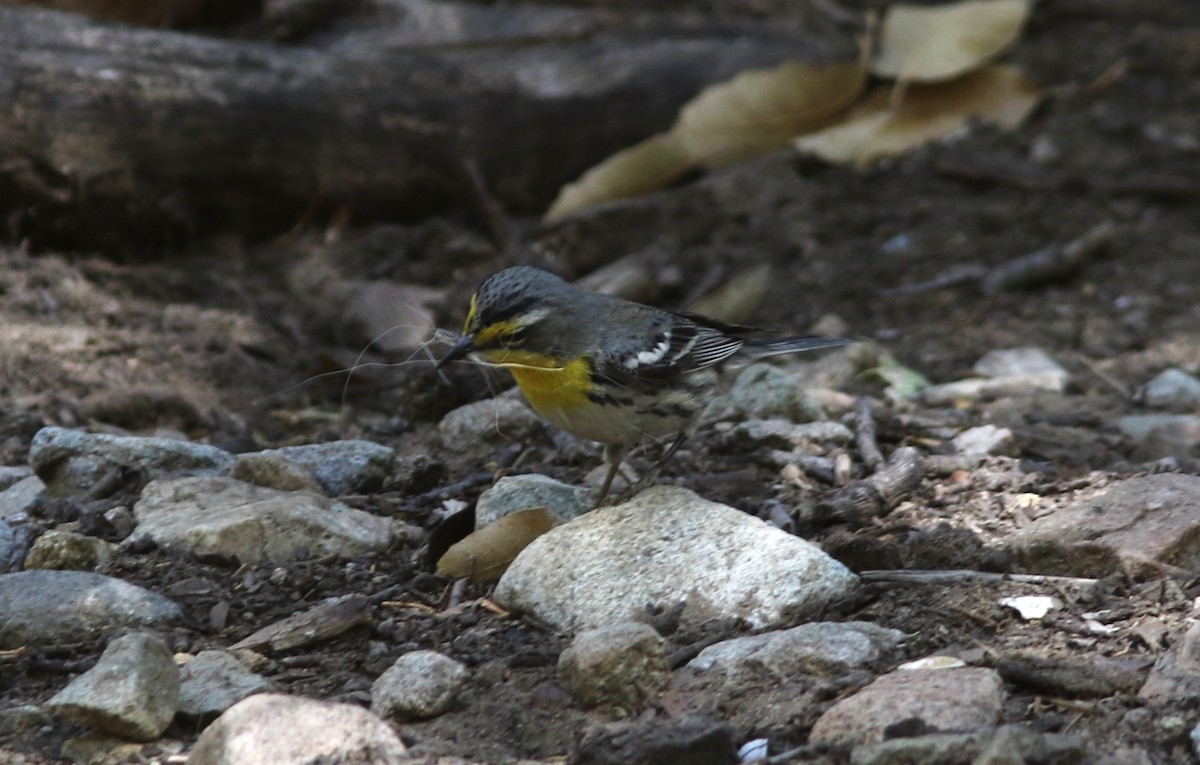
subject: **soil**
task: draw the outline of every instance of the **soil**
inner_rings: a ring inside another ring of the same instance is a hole
[[[784,507],[802,533],[857,570],[912,567],[1010,570],[1002,540],[1020,519],[1011,507],[1030,491],[1058,503],[1089,495],[1119,479],[1162,467],[1113,428],[1115,416],[1141,411],[1132,392],[1166,366],[1200,372],[1200,6],[1181,0],[1056,0],[1040,4],[1013,58],[1052,92],[1030,123],[1012,134],[983,129],[867,170],[830,167],[782,153],[550,228],[512,220],[523,246],[510,251],[493,243],[479,220],[444,218],[418,225],[298,230],[271,243],[250,245],[217,235],[168,258],[119,262],[86,253],[0,251],[0,464],[22,465],[33,432],[49,423],[136,433],[177,432],[236,451],[349,437],[374,439],[410,456],[412,468],[379,492],[350,499],[360,507],[434,530],[444,499],[471,502],[499,472],[539,472],[577,483],[599,462],[599,451],[546,430],[526,443],[501,443],[481,463],[449,455],[436,444],[436,422],[452,408],[503,390],[511,382],[467,366],[438,379],[426,355],[363,354],[372,365],[345,376],[369,337],[345,316],[336,290],[315,284],[387,279],[438,290],[432,319],[452,332],[462,320],[468,294],[483,276],[515,261],[538,263],[577,278],[633,252],[639,298],[675,308],[765,261],[776,277],[753,322],[783,328],[832,328],[872,340],[938,383],[968,376],[975,360],[992,349],[1034,345],[1063,361],[1074,375],[1069,393],[988,403],[932,414],[880,405],[879,431],[885,452],[904,442],[939,451],[939,425],[992,422],[1015,430],[1019,453],[974,470],[927,476],[891,515],[863,527],[817,525],[800,513],[818,489],[788,483],[759,455],[714,430],[703,431],[666,467],[662,478],[765,517]],[[554,677],[564,638],[538,624],[489,610],[486,587],[459,589],[431,572],[421,537],[407,546],[363,559],[302,561],[278,570],[175,558],[162,550],[122,555],[100,570],[174,597],[187,611],[187,623],[169,637],[178,652],[229,646],[255,630],[331,596],[361,593],[372,599],[371,623],[320,645],[271,656],[263,672],[287,692],[367,704],[371,682],[403,651],[433,647],[474,668],[469,700],[439,719],[401,726],[402,736],[421,750],[495,762],[566,755],[595,720],[572,703]],[[1090,588],[981,582],[917,586],[872,583],[826,618],[867,620],[906,632],[910,659],[938,651],[1001,667],[1010,686],[1004,721],[1086,736],[1093,756],[1137,746],[1155,763],[1191,761],[1187,732],[1196,721],[1193,699],[1145,708],[1132,687],[1101,677],[1106,666],[1142,669],[1187,628],[1200,579],[1148,580],[1118,573]],[[670,698],[671,711],[702,707],[733,723],[740,739],[769,736],[774,751],[803,743],[818,713],[868,679],[849,676],[794,690],[808,700],[802,714],[771,714],[767,689],[747,687],[726,696],[682,686]],[[1105,220],[1118,228],[1102,252],[1055,279],[985,295],[971,283],[905,293],[901,289],[969,267],[992,268],[1053,244],[1065,244]],[[102,645],[72,645],[0,664],[0,707],[43,701],[96,658]],[[34,763],[57,763],[63,741],[81,731],[61,722],[7,743]],[[1064,597],[1068,618],[1029,623],[997,603],[1004,596],[1036,593]],[[67,502],[41,508],[44,523],[82,520],[94,534],[115,538],[91,505]],[[738,631],[737,625],[712,625],[704,631],[670,634],[673,652]],[[1152,645],[1132,627],[1149,619],[1161,625],[1164,641]],[[1192,453],[1177,455],[1170,468],[1199,473]],[[880,397],[880,385],[862,380],[846,392]],[[190,743],[198,730],[175,726],[167,737]],[[1080,629],[1083,612],[1114,630]],[[1013,665],[1032,652],[1053,666]],[[846,762],[844,752],[813,761]]]

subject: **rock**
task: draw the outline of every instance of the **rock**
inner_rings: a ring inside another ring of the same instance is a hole
[[[10,485],[0,492],[0,517],[10,517],[25,513],[33,506],[46,488],[44,482],[35,475],[30,475]]]
[[[277,457],[309,469],[328,495],[334,496],[378,490],[391,471],[395,452],[391,448],[366,440],[342,440],[325,443],[293,446],[258,452],[254,456]]]
[[[449,709],[467,682],[468,670],[460,663],[434,651],[422,650],[404,654],[373,683],[371,691],[371,707],[375,713],[385,718],[422,719],[441,715]]]
[[[967,429],[955,436],[951,443],[957,454],[965,456],[1010,455],[1015,452],[1016,445],[1014,436],[1011,430],[994,426],[990,424]]]
[[[544,475],[533,474],[502,477],[497,483],[481,494],[476,503],[476,528],[482,528],[508,514],[530,508],[545,507],[558,521],[567,521],[593,509],[595,502],[594,494],[588,490],[566,484]]]
[[[1001,677],[992,669],[962,667],[949,669],[897,670],[879,677],[857,693],[836,703],[817,720],[810,735],[810,742],[842,746],[852,746],[883,741],[888,727],[910,720],[920,721],[925,728],[943,732],[966,732],[996,725],[1003,707],[1004,693]]]
[[[640,718],[634,721],[597,725],[588,729],[570,759],[571,765],[734,765],[738,761],[732,726],[692,714],[669,718]]]
[[[1180,699],[1200,697],[1200,624],[1193,623],[1183,636],[1157,658],[1138,695],[1143,700],[1156,704],[1170,704]]]
[[[1200,450],[1200,416],[1179,414],[1150,414],[1146,415],[1131,415],[1120,418],[1116,423],[1119,430],[1136,443],[1134,454],[1135,458],[1149,461],[1170,457],[1195,456]]]
[[[788,678],[803,674],[826,675],[865,666],[896,653],[903,644],[904,634],[899,631],[864,622],[820,622],[805,624],[788,629],[724,641],[705,648],[686,667],[703,672],[718,670],[728,673],[736,673],[747,667],[762,669],[779,678]]]
[[[175,439],[122,436],[84,432],[55,427],[45,427],[35,435],[30,447],[28,460],[37,474],[47,484],[46,493],[52,496],[82,496],[111,471],[122,470],[135,472],[143,484],[153,479],[169,476],[215,476],[227,473],[235,461],[234,455],[215,447]]]
[[[649,607],[668,609],[683,601],[682,621],[694,624],[713,618],[742,618],[758,628],[775,624],[812,611],[853,591],[858,578],[814,545],[727,506],[707,501],[687,489],[659,485],[642,492],[626,503],[597,510],[542,535],[520,553],[499,582],[494,596],[508,607],[533,614],[559,628],[571,631],[629,621]]]
[[[309,468],[286,459],[276,454],[258,452],[239,456],[230,473],[231,478],[259,486],[284,491],[307,491],[320,494],[326,491]]]
[[[33,470],[26,466],[0,466],[0,493],[14,485],[27,478],[34,476]],[[0,509],[0,515],[4,511]],[[4,508],[1,503],[0,508]]]
[[[728,392],[714,399],[704,414],[704,420],[739,418],[737,419],[770,419],[777,418],[795,422],[807,422],[822,418],[821,410],[806,397],[804,384],[798,377],[770,364],[756,362],[740,372]]]
[[[278,694],[258,694],[242,700],[228,710],[201,734],[187,760],[187,765],[311,765],[318,762],[333,764],[368,763],[372,765],[399,765],[407,759],[405,746],[389,725],[361,707]]]
[[[31,736],[40,728],[53,726],[53,718],[38,706],[31,704],[0,709],[0,739],[10,741],[18,738]]]
[[[1028,763],[1075,763],[1084,761],[1085,748],[1083,738],[1068,734],[1043,733],[1021,725],[1004,725],[993,730],[985,729],[970,733],[931,733],[914,736],[903,736],[855,747],[851,755],[851,765],[1008,765],[1024,765]]]
[[[131,628],[153,628],[169,626],[182,618],[182,611],[176,604],[164,597],[121,580],[89,572],[36,570],[0,574],[0,650],[27,645],[51,645],[103,638]]]
[[[149,741],[158,737],[168,727],[176,712],[180,687],[180,676],[169,648],[160,636],[144,632],[134,632],[111,641],[95,666],[73,680],[47,703],[48,711],[102,731],[140,741]]]
[[[8,518],[0,518],[0,574],[19,570],[23,567],[28,551],[31,547],[36,533],[36,528],[28,522],[28,517],[22,514]]]
[[[1168,368],[1146,383],[1138,392],[1138,399],[1147,406],[1158,408],[1180,406],[1193,406],[1200,402],[1200,379],[1178,368]]]
[[[1046,390],[1063,390],[1070,374],[1042,349],[1035,347],[1020,347],[1009,349],[998,349],[987,353],[976,362],[973,369],[979,375],[989,378],[1035,377],[1042,376],[1051,384]]]
[[[273,688],[270,681],[250,671],[229,652],[218,650],[207,650],[201,652],[182,665],[180,672],[181,685],[179,693],[178,714],[194,719],[204,721],[217,716],[241,700],[257,693],[267,692]]]
[[[1200,477],[1180,474],[1160,474],[1127,479],[1097,496],[1067,505],[1037,519],[1012,538],[1010,545],[1023,569],[1040,573],[1103,578],[1124,568],[1132,572],[1161,572],[1164,566],[1200,571],[1200,516],[1195,510],[1200,504]]]
[[[85,571],[93,570],[112,555],[116,546],[104,540],[69,531],[48,530],[35,540],[24,562],[24,568],[31,569],[80,570]]]
[[[558,672],[566,687],[587,707],[618,716],[632,716],[653,703],[669,684],[671,672],[668,664],[664,641],[654,629],[645,624],[631,622],[581,631],[561,655],[558,664]]]
[[[443,446],[452,452],[463,453],[475,451],[478,446],[490,448],[498,443],[525,441],[543,428],[542,420],[521,400],[511,397],[501,396],[462,406],[446,414],[438,425],[438,433]]]
[[[446,298],[444,291],[416,285],[410,285],[378,280],[357,284],[345,302],[343,320],[361,330],[361,340],[368,343],[375,349],[394,352],[414,349],[433,338],[436,327],[431,305],[443,305]]]
[[[283,564],[302,554],[307,558],[331,555],[349,557],[386,549],[392,540],[393,521],[355,509],[327,497],[307,492],[281,492],[226,478],[211,477],[157,480],[148,485],[133,509],[139,524],[126,544],[143,544],[147,539],[161,546],[173,546],[200,557],[213,557],[250,564],[266,561]]]
[[[798,424],[782,419],[753,419],[740,422],[734,427],[734,433],[741,438],[754,443],[763,443],[781,448],[789,448],[807,441],[845,445],[853,441],[854,435],[844,424],[828,421],[809,422]]]
[[[83,765],[123,765],[146,760],[142,756],[146,743],[132,743],[127,739],[94,731],[75,736],[63,742],[61,749],[61,758]]]

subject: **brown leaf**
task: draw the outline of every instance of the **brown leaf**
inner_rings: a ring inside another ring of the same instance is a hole
[[[688,307],[688,311],[727,322],[736,324],[746,321],[760,305],[772,282],[772,270],[769,264],[764,264],[739,273],[720,287],[697,300]]]
[[[955,4],[931,7],[898,4],[889,7],[883,21],[879,49],[872,64],[872,74],[904,81],[923,82],[944,81],[978,68],[1011,46],[1018,37],[1029,13],[1029,0],[967,0]]]
[[[547,222],[553,222],[580,210],[615,200],[641,195],[667,185],[690,169],[692,163],[678,138],[670,134],[659,134],[612,156],[587,171],[578,180],[563,187],[543,218]]]
[[[494,522],[474,532],[449,548],[438,562],[436,571],[438,575],[460,578],[470,578],[478,583],[499,579],[509,565],[526,546],[556,525],[556,520],[545,507],[522,510],[506,515]]]
[[[817,65],[791,60],[771,69],[746,71],[725,82],[707,88],[685,105],[671,133],[676,136],[693,162],[708,167],[719,167],[784,148],[793,137],[824,127],[858,97],[864,87],[866,72],[862,62]]]
[[[828,161],[865,164],[909,150],[928,141],[945,137],[965,127],[973,118],[1012,130],[1027,117],[1040,98],[1038,87],[1014,66],[990,66],[950,82],[928,85],[913,85],[905,89],[902,102],[893,109],[890,88],[877,88],[838,125],[797,139],[794,145],[802,151],[812,153]]]

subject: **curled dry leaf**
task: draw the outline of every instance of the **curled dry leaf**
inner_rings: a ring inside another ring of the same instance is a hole
[[[890,88],[877,88],[839,124],[827,129],[796,139],[795,146],[802,151],[814,154],[828,161],[865,164],[906,151],[928,141],[945,137],[965,127],[974,118],[1007,129],[1014,129],[1028,116],[1040,98],[1039,88],[1015,67],[997,65],[985,68],[949,82],[929,85],[913,85],[905,90],[902,102],[896,107],[891,107]]]
[[[706,167],[719,167],[786,147],[793,137],[825,126],[859,97],[865,84],[865,66],[860,62],[817,65],[791,60],[774,68],[744,72],[727,81],[707,88],[683,107],[671,133],[677,136],[691,160]]]
[[[506,515],[494,522],[474,532],[450,547],[437,563],[436,571],[438,575],[460,578],[470,578],[477,582],[492,581],[499,578],[519,553],[535,539],[551,529],[556,523],[552,514],[544,507],[523,510]]]
[[[544,217],[549,223],[583,209],[614,200],[640,195],[664,186],[695,167],[719,167],[760,154],[785,148],[793,137],[826,126],[859,97],[865,85],[866,69],[864,61],[820,65],[791,61],[774,68],[744,72],[727,81],[707,88],[685,105],[670,132],[653,137],[616,154],[586,172],[581,178],[563,188]]]
[[[883,20],[879,48],[872,65],[872,73],[879,76],[914,82],[934,82],[948,80],[980,67],[1008,48],[1018,37],[1029,13],[1029,0],[966,0],[955,4],[931,7],[898,4],[889,7]]]
[[[584,173],[578,180],[563,187],[544,216],[546,222],[553,222],[579,210],[607,202],[641,195],[665,186],[685,173],[692,165],[685,148],[676,136],[668,133],[654,136],[634,146],[619,152]]]

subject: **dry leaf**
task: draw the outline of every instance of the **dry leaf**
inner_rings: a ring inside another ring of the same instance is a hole
[[[474,532],[450,547],[438,561],[436,571],[438,575],[460,578],[470,578],[477,582],[491,581],[499,578],[519,553],[535,539],[555,526],[556,520],[545,507],[522,510],[506,515],[494,522]]]
[[[737,325],[749,318],[762,302],[772,282],[772,268],[767,264],[763,264],[752,269],[742,272],[717,289],[701,298],[688,307],[688,311]]]
[[[909,150],[925,142],[949,135],[965,127],[973,118],[995,124],[1005,129],[1013,129],[1027,117],[1041,96],[1038,87],[1014,66],[991,66],[950,82],[930,85],[913,85],[906,89],[902,103],[896,109],[890,106],[890,88],[878,88],[850,113],[842,124],[796,139],[795,147],[829,161],[865,164]]]
[[[667,185],[690,169],[691,163],[684,147],[674,135],[660,134],[619,152],[587,171],[578,180],[563,187],[545,215],[545,222],[553,222],[579,210],[616,200],[640,195]]]
[[[744,72],[725,82],[709,87],[686,104],[671,132],[682,144],[689,158],[698,165],[718,167],[784,148],[793,137],[825,126],[861,94],[866,78],[865,66],[860,62],[817,65],[792,60],[774,68]]]
[[[979,67],[1005,50],[1017,39],[1029,13],[1029,0],[968,0],[956,4],[933,7],[894,5],[889,8],[883,21],[879,50],[872,64],[872,72],[878,76],[895,78],[902,81],[933,82],[948,80]]]

